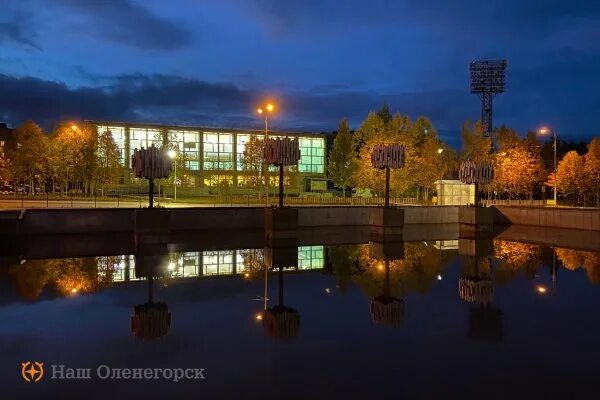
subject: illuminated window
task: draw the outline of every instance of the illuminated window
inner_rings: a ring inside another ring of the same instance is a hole
[[[193,171],[199,170],[200,142],[200,132],[185,130],[169,130],[169,141],[179,149],[185,160],[186,169]]]
[[[303,173],[324,173],[325,163],[325,142],[324,138],[315,138],[301,137],[299,145],[300,147],[301,158],[299,164],[299,171]]]
[[[209,187],[216,186],[220,183],[225,181],[229,183],[231,186],[233,183],[233,176],[231,175],[212,175],[209,177],[204,179],[204,185]]]
[[[227,251],[206,251],[202,253],[202,262],[204,271],[204,275],[212,275],[231,274],[233,271],[233,264],[234,250],[229,250]]]
[[[298,269],[319,269],[324,267],[324,246],[302,246],[298,248]]]
[[[233,170],[233,135],[230,133],[219,133],[203,132],[203,139],[204,152],[203,157],[203,166],[205,170]]]
[[[134,149],[148,148],[154,144],[154,145],[158,147],[162,146],[162,137],[161,133],[159,129],[153,129],[131,127],[130,130],[130,152],[128,157],[132,157]]]

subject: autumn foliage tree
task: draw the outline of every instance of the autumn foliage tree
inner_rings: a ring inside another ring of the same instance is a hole
[[[354,149],[354,142],[346,119],[344,117],[341,121],[329,155],[328,162],[328,170],[329,176],[336,187],[340,188],[344,191],[353,186],[353,177],[357,168],[357,161]]]
[[[565,156],[558,164],[556,176],[556,183],[558,188],[564,196],[569,197],[570,195],[574,203],[576,203],[580,196],[584,195],[587,186],[585,172],[585,159],[575,151],[570,151]]]

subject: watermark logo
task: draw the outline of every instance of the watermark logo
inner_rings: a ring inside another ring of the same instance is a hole
[[[43,378],[44,374],[44,363],[33,361],[21,362],[21,373],[24,380],[29,383],[34,382],[39,382]]]

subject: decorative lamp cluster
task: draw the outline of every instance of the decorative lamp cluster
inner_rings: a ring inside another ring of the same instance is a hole
[[[160,150],[153,145],[149,148],[135,149],[132,158],[132,169],[135,177],[149,179],[163,179],[168,178],[171,170],[172,164],[171,158],[167,156]]]
[[[462,300],[472,303],[475,302],[486,304],[490,303],[493,299],[494,293],[494,286],[492,280],[486,278],[472,277],[464,277],[459,279],[459,293]]]
[[[472,161],[465,161],[461,163],[459,171],[459,179],[462,183],[469,184],[477,183],[478,184],[489,184],[493,180],[494,174],[493,164],[485,161],[480,163],[476,163]]]
[[[400,168],[404,167],[405,156],[404,153],[404,146],[400,144],[377,144],[374,148],[371,155],[371,162],[373,167],[378,169],[391,168]]]
[[[264,159],[265,163],[273,165],[282,166],[297,165],[300,159],[300,152],[298,140],[294,140],[287,138],[279,138],[275,139],[268,139],[265,141],[264,152]]]

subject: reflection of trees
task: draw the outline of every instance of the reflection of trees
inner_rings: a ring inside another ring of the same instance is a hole
[[[517,277],[521,270],[528,279],[533,279],[541,265],[540,259],[541,253],[541,247],[537,245],[515,242],[494,240],[494,257],[498,262],[498,266],[494,274],[494,279],[497,283],[502,284],[508,283]]]
[[[263,249],[246,249],[240,251],[240,255],[243,260],[244,269],[244,273],[247,278],[252,279],[262,279],[264,276],[264,253]]]
[[[91,292],[103,289],[112,283],[114,267],[119,261],[119,257],[99,257],[97,258],[71,258],[27,261],[23,264],[10,267],[9,273],[13,278],[20,294],[28,300],[33,300],[40,295],[44,287],[49,286],[56,288],[58,293],[63,296],[73,293]]]
[[[358,261],[359,247],[358,245],[340,245],[338,246],[332,246],[327,248],[329,261],[332,267],[332,273],[336,278],[338,287],[341,292],[345,293],[355,271],[359,269]]]
[[[442,252],[434,247],[423,242],[406,242],[404,246],[404,259],[389,261],[389,288],[391,296],[401,298],[412,291],[423,294],[429,290],[450,258],[446,252]],[[385,271],[383,261],[371,257],[369,245],[358,245],[357,266],[354,270],[352,280],[363,289],[368,296],[372,298],[378,295],[384,288],[385,281],[384,276]]]
[[[571,270],[575,270],[579,268],[583,268],[586,270],[586,274],[590,282],[594,284],[600,284],[600,253],[562,248],[556,248],[555,250],[558,258],[567,269]]]

